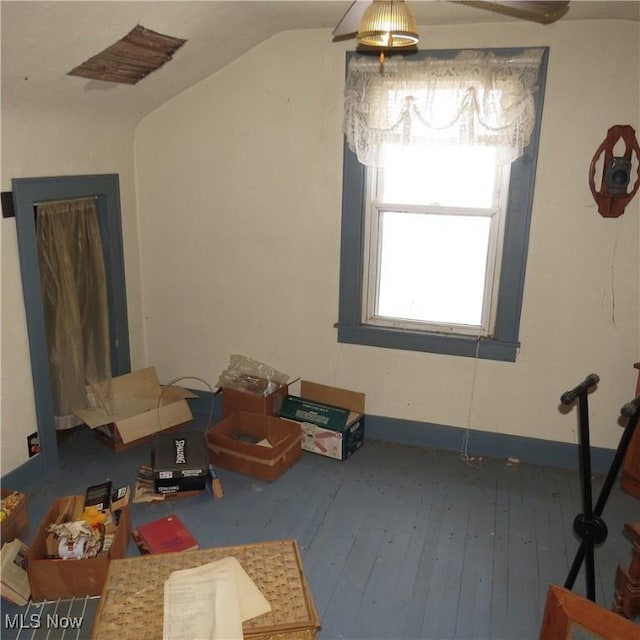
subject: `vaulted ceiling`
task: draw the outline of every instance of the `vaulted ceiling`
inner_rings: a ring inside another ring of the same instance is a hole
[[[2,0],[0,7],[2,83],[2,108],[62,110],[73,112],[76,107],[136,120],[183,90],[215,72],[261,42],[284,30],[295,29],[328,29],[326,38],[352,2],[345,0],[253,1],[249,0],[171,1],[12,1]],[[172,60],[134,86],[69,76],[71,70],[127,35],[137,25],[187,42],[175,54]],[[516,19],[442,0],[411,0],[419,25],[450,25],[486,22],[509,22]],[[568,14],[561,20],[608,18],[640,21],[640,2],[591,1],[572,0]]]

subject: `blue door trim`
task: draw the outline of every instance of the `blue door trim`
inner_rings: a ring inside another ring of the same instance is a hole
[[[112,368],[113,375],[120,375],[130,371],[130,357],[119,187],[119,178],[117,174],[12,179],[12,187],[18,244],[30,353],[38,434],[41,450],[38,455],[39,461],[32,460],[24,466],[37,472],[58,469],[58,456],[45,327],[37,251],[34,206],[40,202],[96,196],[108,284],[109,316]]]

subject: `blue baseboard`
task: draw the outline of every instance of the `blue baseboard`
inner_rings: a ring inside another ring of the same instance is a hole
[[[515,458],[522,462],[566,469],[579,469],[579,446],[575,444],[467,429],[458,427],[384,417],[367,414],[365,438],[464,453],[470,456],[479,456],[495,458]],[[46,471],[43,458],[39,454],[2,477],[2,485],[23,490],[33,484],[35,478],[40,478]],[[222,418],[222,398],[221,394],[196,390],[197,398],[187,400],[192,412],[199,415],[209,415],[213,411],[213,424]],[[613,449],[591,447],[591,464],[593,473],[604,474],[608,472],[615,453]]]
[[[504,434],[473,430],[457,427],[367,415],[366,430],[366,438],[408,444],[464,453],[470,456],[479,456],[497,458],[516,458],[522,462],[568,469],[579,469],[579,446],[575,444]],[[615,450],[591,446],[591,464],[593,473],[607,474],[615,454]]]
[[[43,455],[38,454],[10,472],[2,476],[1,481],[2,485],[8,488],[21,491],[26,491],[33,486],[38,479],[45,475],[46,471]]]
[[[365,438],[375,439],[403,444],[428,447],[442,450],[463,452],[470,456],[479,456],[497,458],[516,458],[522,462],[567,469],[579,469],[579,446],[574,443],[566,443],[519,436],[467,429],[458,427],[378,416],[367,414]],[[591,446],[591,464],[593,473],[604,474],[608,472],[616,450]],[[193,413],[209,413],[211,409],[211,392],[193,391],[200,397],[189,401]],[[222,417],[222,396],[216,394],[214,414],[214,423]]]

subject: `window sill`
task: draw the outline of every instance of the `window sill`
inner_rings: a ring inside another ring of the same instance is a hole
[[[478,339],[472,336],[450,335],[437,333],[415,332],[387,328],[362,325],[351,325],[337,324],[338,336],[338,343],[354,344],[404,350],[426,352],[465,357],[476,357],[482,359],[510,362],[515,362],[519,345],[518,343],[500,341],[493,338],[484,338]]]

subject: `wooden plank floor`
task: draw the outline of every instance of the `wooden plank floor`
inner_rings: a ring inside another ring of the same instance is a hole
[[[269,483],[220,469],[226,497],[215,502],[209,494],[166,504],[136,504],[131,507],[134,525],[177,511],[204,548],[295,537],[301,548],[304,567],[323,624],[320,639],[493,639],[498,640],[537,639],[548,583],[563,584],[579,544],[572,532],[572,520],[582,510],[578,472],[490,459],[468,459],[456,453],[367,440],[364,447],[345,463],[308,453],[276,482]],[[138,465],[150,459],[147,444],[115,455],[85,430],[79,430],[60,446],[61,470],[52,477],[43,479],[28,497],[31,534],[54,496],[84,492],[85,487],[111,477],[115,484],[133,483]],[[603,515],[610,533],[605,543],[596,550],[597,602],[610,608],[616,565],[630,562],[631,545],[621,534],[623,522],[640,519],[640,502],[619,490],[616,482]],[[3,603],[2,638],[33,637],[7,628],[7,616],[22,610]],[[89,607],[81,634],[73,637],[88,638],[93,608]],[[585,594],[583,571],[576,580],[575,592]],[[594,478],[594,501],[604,478]],[[130,542],[128,555],[139,554]]]

